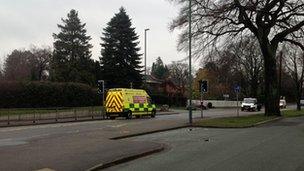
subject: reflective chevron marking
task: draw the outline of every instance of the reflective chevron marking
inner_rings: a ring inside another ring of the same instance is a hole
[[[122,93],[120,92],[111,92],[108,96],[106,100],[107,102],[106,101],[107,112],[122,112],[123,108],[122,97]]]

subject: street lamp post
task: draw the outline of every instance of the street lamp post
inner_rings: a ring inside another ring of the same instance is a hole
[[[192,16],[191,18],[192,8],[192,2],[193,1],[189,0],[189,15],[188,13],[189,17],[189,79],[188,77],[189,81],[189,123],[192,124],[192,76],[191,72],[192,74],[191,67],[191,62],[192,48],[191,50],[192,42],[192,35],[191,30],[192,32],[191,28],[192,20],[191,22]]]
[[[147,79],[147,31],[151,30],[148,28],[143,31],[145,31],[144,44],[144,52],[145,64],[144,62],[145,66],[145,85],[146,87]]]

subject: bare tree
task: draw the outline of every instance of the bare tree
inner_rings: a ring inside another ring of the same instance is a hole
[[[201,56],[209,48],[213,46],[219,47],[228,42],[249,34],[253,34],[258,40],[264,61],[265,89],[265,115],[280,115],[279,104],[278,75],[277,77],[276,55],[279,43],[286,41],[301,46],[299,42],[302,37],[298,37],[299,33],[303,28],[304,22],[303,18],[304,14],[304,5],[303,0],[215,0],[193,0],[193,36],[195,44],[196,55]],[[181,49],[186,48],[187,36],[187,16],[188,12],[187,4],[189,0],[170,0],[184,5],[180,10],[180,15],[175,19],[171,25],[171,29],[184,28],[183,33],[180,38],[180,45]]]
[[[5,80],[13,81],[14,80],[19,81],[30,80],[31,70],[29,63],[30,57],[31,59],[32,54],[30,51],[22,50],[15,50],[10,54],[8,55],[5,61],[4,66],[4,74]]]
[[[32,57],[30,61],[32,68],[32,73],[36,80],[41,80],[39,81],[46,79],[46,78],[48,74],[49,67],[51,56],[52,58],[52,51],[50,47],[42,48],[38,48],[34,46],[31,49]]]
[[[186,93],[184,92],[188,79],[188,70],[189,66],[185,63],[179,62],[171,62],[173,63],[168,66],[169,72],[169,79],[171,79],[175,84],[179,86],[181,91],[180,93],[182,94]]]
[[[240,42],[230,44],[227,48],[233,55],[236,59],[235,67],[239,69],[239,71],[243,73],[244,79],[249,84],[246,84],[250,87],[249,91],[249,95],[253,97],[257,97],[258,93],[258,89],[261,83],[262,77],[263,65],[263,61],[262,54],[259,48],[258,42],[256,41],[255,37],[250,36],[248,37],[243,38],[245,39],[238,41]]]
[[[42,48],[32,47],[31,50],[15,50],[10,54],[7,57],[4,64],[4,76],[6,80],[13,80],[22,81],[26,80],[39,81],[43,80],[47,74],[49,67],[49,63],[52,53],[51,49],[49,48]]]
[[[304,53],[298,48],[292,47],[294,46],[289,46],[286,50],[288,57],[287,59],[286,57],[286,66],[292,79],[295,86],[295,91],[297,103],[297,110],[301,110],[300,100],[301,100],[302,95],[303,91],[304,71]]]

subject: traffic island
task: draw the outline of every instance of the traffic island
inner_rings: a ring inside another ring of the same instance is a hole
[[[205,119],[197,121],[192,125],[195,127],[199,127],[218,128],[247,128],[256,126],[267,123],[279,120],[280,119],[282,119],[282,117],[272,116],[266,116],[262,114],[257,114],[255,115],[243,116],[239,117],[219,118],[209,119]]]
[[[86,170],[89,171],[96,171],[105,169],[110,167],[113,166],[124,163],[140,158],[156,153],[163,151],[165,148],[165,146],[160,144],[158,147],[150,148],[152,149],[147,149],[147,150],[136,153],[130,153],[112,160],[101,163],[92,167]]]

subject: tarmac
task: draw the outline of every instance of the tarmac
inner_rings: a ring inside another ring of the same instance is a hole
[[[304,117],[301,118],[290,118],[284,119],[271,123],[252,128],[234,129],[204,128],[188,128],[136,137],[130,138],[131,141],[150,142],[155,142],[167,144],[170,148],[161,153],[149,156],[109,168],[106,170],[138,171],[142,170],[149,171],[164,171],[168,170],[183,171],[201,170],[214,171],[241,171],[245,170],[260,171],[304,171]]]
[[[103,169],[120,163],[132,160],[130,163],[143,160],[138,158],[159,152],[165,150],[159,154],[164,154],[175,146],[161,139],[157,140],[152,139],[139,140],[139,138],[165,134],[166,136],[173,132],[181,130],[188,126],[188,119],[187,111],[183,111],[186,113],[161,115],[153,119],[149,117],[138,119],[126,120],[124,119],[66,123],[2,128],[0,130],[0,149],[1,153],[0,158],[1,163],[0,170],[16,171],[21,170],[62,170],[66,171],[89,170]],[[209,111],[209,116],[219,117],[222,109]],[[179,137],[190,138],[188,141],[197,141],[195,140],[182,134],[175,137]],[[194,118],[200,118],[200,112],[194,112]],[[228,109],[222,112],[230,113]],[[144,136],[133,137],[136,135],[142,135]],[[150,156],[159,156],[157,154]],[[146,135],[148,133],[155,133]],[[143,169],[151,168],[149,167]]]

